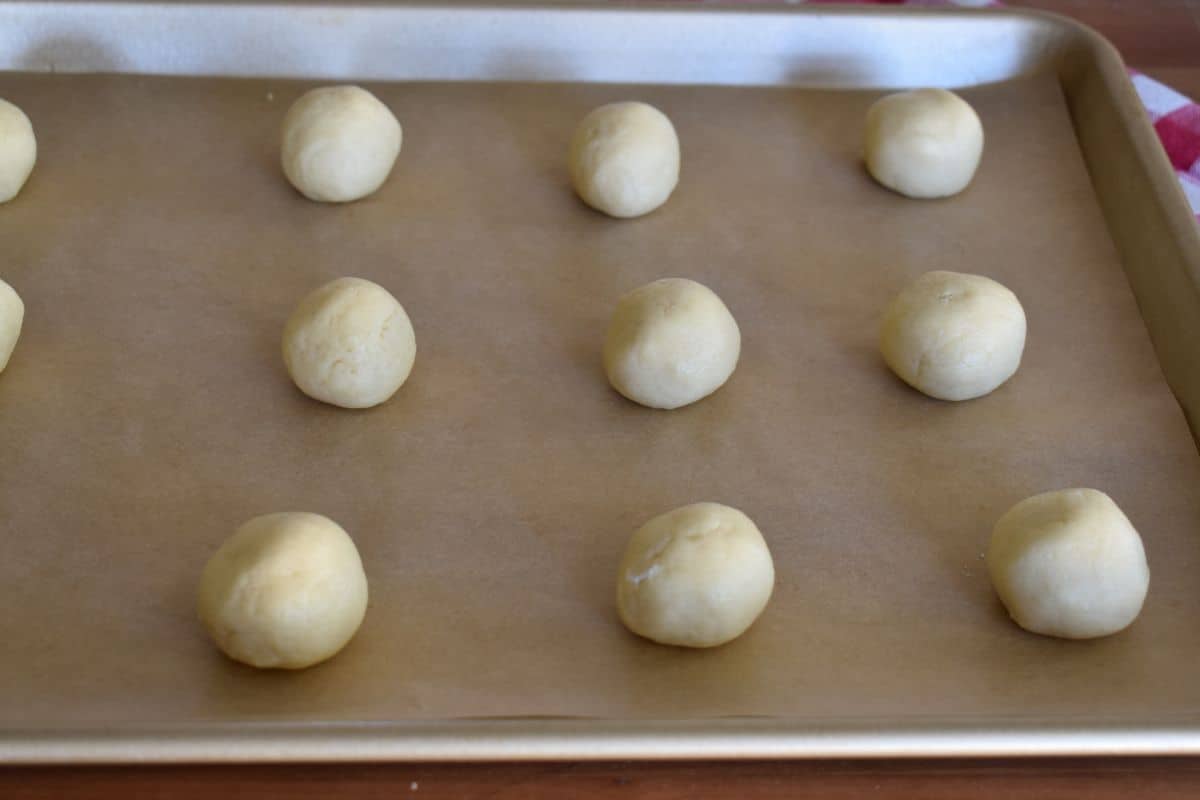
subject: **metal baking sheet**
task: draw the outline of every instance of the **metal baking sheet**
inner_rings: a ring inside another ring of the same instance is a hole
[[[1189,676],[1199,654],[1200,462],[1183,414],[1200,410],[1200,248],[1191,218],[1113,51],[1095,35],[1057,18],[1019,13],[796,9],[49,4],[0,4],[0,93],[29,110],[39,134],[40,165],[20,199],[0,209],[3,272],[27,300],[26,333],[0,384],[0,587],[0,759],[11,762],[846,756],[1200,752],[1200,696]],[[364,629],[338,659],[303,673],[255,672],[219,657],[193,618],[194,583],[206,557],[247,516],[290,507],[324,512],[345,524],[362,549],[373,596]],[[1128,633],[1096,642],[1062,642],[1024,634],[1004,619],[979,558],[994,518],[1025,494],[1062,485],[1092,485],[1113,493],[1145,535],[1154,579],[1145,613]],[[612,573],[629,530],[660,510],[703,498],[743,507],[765,530],[780,579],[769,610],[746,637],[712,652],[661,648],[626,634],[611,611]],[[905,278],[934,267],[990,273],[1018,291],[1030,317],[1030,344],[1019,376],[989,398],[955,406],[925,400],[890,377],[873,352],[877,312]],[[606,316],[619,293],[663,274],[685,274],[715,287],[740,320],[746,349],[734,380],[707,402],[668,415],[631,406],[606,388],[597,362]],[[361,414],[319,406],[293,390],[279,365],[278,334],[295,299],[323,280],[349,272],[387,284],[414,317],[420,355],[411,381],[389,405]],[[338,208],[305,202],[278,175],[276,129],[287,104],[314,82],[351,78],[368,83],[405,124],[405,149],[392,180],[373,199]],[[910,85],[959,86],[982,113],[989,145],[975,185],[952,201],[916,204],[878,189],[860,170],[855,133],[865,107],[884,89]],[[683,183],[667,208],[634,223],[602,219],[572,199],[560,162],[573,124],[593,104],[635,95],[669,110],[684,143]]]

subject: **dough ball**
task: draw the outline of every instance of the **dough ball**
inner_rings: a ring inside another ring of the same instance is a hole
[[[14,350],[21,331],[24,314],[24,306],[22,300],[12,287],[0,279],[0,374],[4,371]]]
[[[256,517],[243,525],[217,551],[206,566],[201,579],[198,608],[203,623],[220,649],[233,659],[259,668],[301,669],[325,660],[339,652],[355,634],[365,615],[368,596],[367,582],[357,549],[348,534],[332,520],[314,513],[282,512]]]
[[[673,126],[667,116],[652,106],[639,102],[620,102],[602,106],[589,113],[581,122],[574,133],[568,157],[571,178],[577,194],[588,205],[613,217],[626,218],[644,215],[664,204],[677,185],[680,165],[679,142]]]
[[[347,202],[363,198],[375,192],[387,178],[401,148],[402,135],[401,126],[390,110],[368,91],[356,86],[338,86],[314,89],[301,96],[288,111],[283,122],[282,155],[283,170],[294,187],[311,200],[327,202]]]
[[[865,160],[869,173],[882,185],[912,198],[941,198],[959,193],[970,183],[981,158],[984,136],[979,117],[970,105],[953,93],[940,89],[921,89],[887,96],[875,102],[866,113]]]
[[[0,203],[8,202],[16,196],[25,183],[35,165],[37,150],[33,128],[29,119],[22,110],[12,103],[0,98]]]
[[[702,284],[681,277],[656,280],[629,293],[619,300],[608,329],[603,355],[605,369],[612,386],[628,399],[653,408],[672,409],[695,402],[719,389],[734,371],[740,354],[740,331],[732,315],[718,296]]]
[[[1022,306],[1014,294],[1004,286],[986,277],[946,271],[924,273],[903,289],[886,308],[880,334],[880,350],[888,366],[909,385],[934,398],[955,401],[975,398],[988,394],[1009,379],[1019,366],[1025,343],[1026,319]]]
[[[697,647],[714,647],[725,643],[743,634],[764,610],[774,588],[773,560],[758,527],[740,510],[716,503],[704,502],[678,508],[650,520],[633,534],[620,565],[617,584],[617,602],[620,619],[634,633],[664,644]]]
[[[386,289],[366,279],[344,277],[324,285],[304,298],[287,321],[283,337],[283,356],[288,372],[299,389],[312,398],[346,408],[367,408],[385,402],[403,385],[411,371],[416,355],[415,334],[409,318],[401,305]]]
[[[1031,632],[1073,639],[1093,638],[1113,634],[1129,626],[1139,614],[1148,589],[1149,571],[1141,538],[1118,506],[1104,493],[1091,489],[1068,489],[1038,494],[1017,504],[997,521],[986,557],[993,585],[1014,621]]]

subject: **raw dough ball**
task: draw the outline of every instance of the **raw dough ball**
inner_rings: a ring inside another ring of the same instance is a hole
[[[668,278],[652,282],[625,295],[619,300],[608,329],[603,356],[605,369],[613,388],[632,401],[654,408],[671,409],[695,402],[720,388],[734,371],[740,354],[740,331],[734,318],[718,296],[702,284],[682,278]]]
[[[314,89],[301,96],[287,112],[283,124],[282,161],[283,170],[294,187],[307,197],[315,201],[342,202],[357,200],[375,192],[387,178],[401,148],[402,133],[400,124],[389,109],[369,92],[357,86],[338,86]]]
[[[12,103],[0,98],[0,203],[8,202],[16,196],[25,183],[35,165],[37,148],[32,124],[22,110]]]
[[[4,371],[14,350],[21,331],[24,313],[24,304],[14,289],[5,282],[0,279],[0,372]]]
[[[954,401],[975,398],[989,393],[1009,379],[1019,367],[1026,337],[1026,320],[1022,306],[1014,294],[1004,286],[986,277],[946,271],[924,273],[901,291],[886,309],[881,329],[880,348],[886,363],[904,381],[931,397]]]
[[[1126,628],[1138,616],[1148,589],[1149,570],[1140,536],[1112,499],[1094,489],[1068,489],[1038,494],[1017,504],[996,522],[987,557],[993,585],[1014,621],[1030,632],[1075,639],[1105,636]]]
[[[201,579],[198,607],[200,618],[218,646],[232,659],[257,667],[305,668],[334,656],[353,637],[365,615],[369,590],[359,555],[349,535],[336,522],[315,513],[282,512],[256,517],[243,525],[217,551],[206,566]]]
[[[866,120],[865,159],[870,174],[881,184],[895,191],[913,198],[938,198],[956,194],[968,186],[981,158],[984,135],[979,117],[970,105],[953,93],[940,89],[921,89],[887,96],[875,102],[868,111]]]
[[[414,330],[404,309],[388,291],[373,282],[346,276],[326,284],[304,298],[288,320],[283,337],[283,357],[288,371],[297,386],[312,398],[346,408],[365,408],[377,405],[389,399],[407,379],[415,359],[416,347]]]
[[[632,632],[660,643],[694,647],[712,647],[726,643],[745,632],[765,608],[774,588],[773,559],[759,530],[749,518],[739,510],[717,503],[703,502],[678,508],[650,520],[633,534],[620,565],[617,586],[617,602],[620,618]]]
[[[580,198],[590,206],[614,217],[624,218],[641,216],[661,206],[677,186],[680,164],[679,142],[672,124],[665,114],[652,106],[639,102],[620,102],[597,107],[583,119],[574,133],[568,156],[571,179]]]

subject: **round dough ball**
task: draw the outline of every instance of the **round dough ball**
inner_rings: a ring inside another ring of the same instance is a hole
[[[632,535],[620,566],[617,583],[617,605],[621,620],[634,633],[664,644],[709,648],[723,644],[743,634],[765,609],[774,587],[773,561],[763,537],[753,522],[741,511],[718,503],[702,502],[681,507],[650,520]]]
[[[1038,494],[1017,504],[997,521],[986,557],[993,585],[1014,621],[1031,632],[1073,639],[1093,638],[1113,634],[1129,626],[1139,614],[1148,589],[1149,572],[1142,541],[1132,524],[1110,497],[1094,489],[1068,489]]]
[[[312,398],[346,408],[367,408],[385,402],[402,386],[411,372],[416,352],[415,334],[409,318],[400,303],[383,287],[362,278],[343,277],[324,285],[304,298],[287,321],[283,337],[283,358],[288,371],[298,388]]]
[[[24,306],[22,300],[13,288],[4,281],[0,279],[0,374],[4,371],[14,350],[21,331],[24,314]]]
[[[597,107],[583,119],[575,131],[570,147],[568,159],[571,178],[578,196],[590,206],[613,217],[627,218],[645,215],[664,204],[677,185],[680,166],[680,149],[675,129],[666,115],[652,106],[639,102],[620,102]]]
[[[959,193],[970,183],[981,158],[984,138],[982,125],[974,109],[957,95],[943,89],[920,89],[887,96],[875,102],[868,111],[866,120],[865,159],[868,171],[882,185],[911,198],[941,198]]]
[[[652,408],[673,409],[699,400],[720,388],[735,370],[740,352],[740,331],[732,315],[718,296],[702,284],[682,278],[668,278],[655,281],[626,294],[619,300],[608,329],[603,355],[605,369],[612,386],[628,399]]]
[[[200,584],[198,611],[203,623],[220,649],[233,659],[260,668],[301,669],[325,660],[339,652],[356,633],[365,615],[369,590],[359,555],[349,535],[336,522],[315,513],[282,512],[256,517],[243,525],[218,550],[205,567]]]
[[[338,86],[314,89],[301,96],[290,108],[283,121],[282,155],[283,170],[294,187],[311,200],[327,202],[349,202],[368,196],[377,190],[387,178],[401,149],[402,135],[401,126],[388,107],[369,92],[357,86]]]
[[[14,198],[22,188],[35,165],[37,152],[36,141],[32,125],[29,119],[22,110],[12,103],[0,98],[0,203],[4,203]]]
[[[955,401],[975,398],[988,394],[1009,379],[1019,366],[1025,344],[1026,320],[1022,306],[1014,294],[1004,286],[986,277],[946,271],[924,273],[903,289],[887,307],[881,328],[880,349],[887,364],[901,379],[925,394],[938,399]]]

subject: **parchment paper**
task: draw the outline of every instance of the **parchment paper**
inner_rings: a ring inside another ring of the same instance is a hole
[[[874,186],[858,162],[859,130],[873,93],[601,86],[370,85],[404,123],[404,148],[393,176],[375,197],[347,206],[314,205],[289,188],[277,166],[277,130],[286,107],[309,83],[2,75],[0,94],[26,108],[39,133],[39,166],[19,199],[0,208],[0,273],[26,300],[26,329],[0,387],[0,725],[17,726],[212,720],[316,721],[543,715],[651,718],[762,715],[804,718],[1194,716],[1200,708],[1200,458],[1163,378],[1097,207],[1057,84],[1046,77],[968,91],[988,131],[977,181],[960,198],[911,202]],[[275,510],[314,510],[338,520],[358,542],[370,580],[371,606],[358,638],[334,661],[302,673],[258,672],[224,659],[195,621],[194,594],[202,564],[243,520]],[[981,559],[993,522],[1012,504],[1036,491],[1086,485],[1110,492],[1144,535],[1153,577],[1145,612],[1129,632],[1094,642],[1063,642],[1019,631],[995,600]],[[775,556],[779,583],[767,612],[744,638],[712,652],[661,647],[627,634],[613,612],[615,569],[629,532],[655,514],[698,499],[731,503],[757,520]],[[996,277],[1022,298],[1030,326],[1025,360],[1015,379],[989,397],[955,405],[927,399],[894,379],[876,353],[879,311],[905,281],[928,269],[964,270]],[[709,399],[673,413],[639,408],[609,390],[598,358],[608,315],[620,293],[660,276],[691,276],[719,292],[742,326],[744,353],[731,383]],[[334,409],[301,396],[283,372],[278,341],[289,310],[310,288],[347,273],[381,282],[403,302],[416,328],[419,354],[410,382],[386,405],[363,413]],[[566,182],[563,158],[575,122],[595,104],[645,98],[672,116],[683,143],[682,184],[665,208],[639,221],[611,221],[578,203]]]

